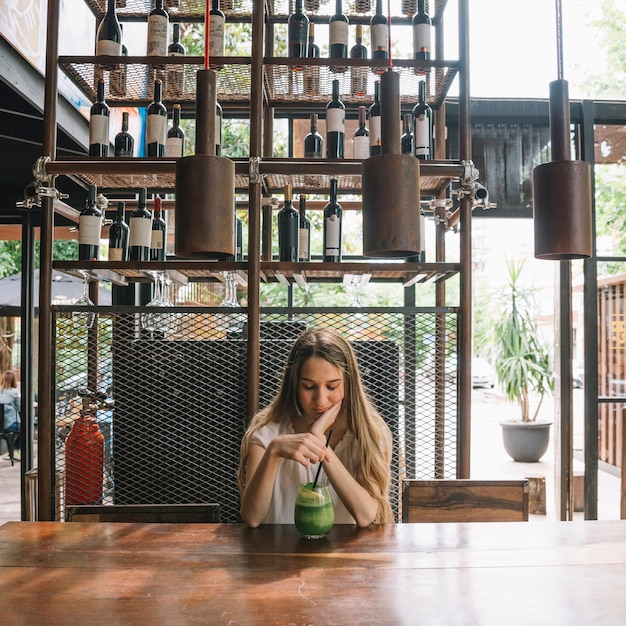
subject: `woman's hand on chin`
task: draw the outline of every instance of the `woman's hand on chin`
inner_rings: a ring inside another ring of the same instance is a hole
[[[339,402],[320,415],[310,427],[310,432],[316,436],[321,441],[325,443],[328,429],[333,425],[341,408],[342,402]]]

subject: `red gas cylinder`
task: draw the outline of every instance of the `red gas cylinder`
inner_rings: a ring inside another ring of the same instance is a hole
[[[65,482],[66,486],[65,505],[98,504],[103,496],[104,442],[104,438],[94,417],[82,415],[75,422],[66,440],[65,461],[65,469],[66,473]]]

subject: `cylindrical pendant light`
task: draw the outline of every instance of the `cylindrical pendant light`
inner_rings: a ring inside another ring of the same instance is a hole
[[[210,31],[209,25],[210,5],[206,0],[205,9],[205,42],[204,69],[198,70],[196,85],[196,132],[195,155],[178,159],[176,166],[175,255],[181,257],[195,259],[221,259],[235,255],[235,172],[234,163],[229,159],[216,156],[216,126],[217,80],[215,71],[209,69]]]
[[[400,106],[399,75],[390,68],[381,75],[381,154],[362,161],[363,255],[370,257],[389,258],[414,256],[420,252],[420,194],[419,161],[414,155],[401,154],[400,133],[401,110]]]
[[[557,0],[557,50],[559,79],[550,83],[550,122],[552,161],[535,167],[533,173],[533,193],[535,257],[540,259],[557,260],[587,258],[592,255],[592,213],[591,168],[587,161],[571,161],[570,132],[570,108],[567,82],[562,77],[561,15],[559,2]]]
[[[215,112],[216,108],[216,78],[214,70],[198,70],[196,110],[196,155],[180,158],[176,166],[175,254],[179,257],[197,259],[218,259],[234,255],[235,251],[234,191],[235,171],[234,164],[230,159],[215,156],[216,136]]]

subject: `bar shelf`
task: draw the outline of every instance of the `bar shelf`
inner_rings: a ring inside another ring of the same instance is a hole
[[[401,283],[406,287],[416,284],[427,284],[445,281],[459,273],[460,267],[458,263],[427,263],[396,261],[348,261],[340,263],[328,263],[312,261],[308,263],[260,262],[260,275],[262,282],[270,283],[277,282],[285,284],[312,282],[338,283],[344,281],[346,276],[359,275],[369,275],[370,282],[390,282]],[[152,281],[151,272],[167,272],[174,281],[184,284],[188,282],[223,282],[222,271],[234,271],[241,285],[247,285],[248,262],[180,260],[174,259],[160,262],[116,261],[54,261],[54,269],[82,278],[86,274],[92,280],[101,280],[118,284]]]

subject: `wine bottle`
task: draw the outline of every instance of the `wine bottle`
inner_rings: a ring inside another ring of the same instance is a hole
[[[348,18],[342,13],[342,0],[336,0],[336,9],[335,14],[330,17],[329,22],[329,58],[347,58],[348,54],[348,44],[349,22]],[[331,72],[340,73],[345,71],[345,67],[331,67]]]
[[[218,56],[222,57],[225,56],[225,15],[220,9],[220,4],[219,0],[212,0],[212,7],[210,11],[209,20],[210,24],[209,29],[210,40],[209,45],[209,53],[210,57]]]
[[[365,159],[369,158],[369,132],[366,126],[366,106],[360,106],[358,110],[358,127],[354,134],[353,141],[353,158],[358,159]]]
[[[302,0],[296,0],[295,11],[288,19],[288,56],[294,58],[302,58],[307,56],[307,45],[309,20],[302,10]],[[296,65],[291,68],[295,70],[303,70],[303,65]]]
[[[97,187],[94,185],[89,185],[88,190],[88,195],[85,208],[81,212],[79,216],[79,231],[78,260],[83,261],[89,261],[98,260],[102,221],[102,215],[96,204]]]
[[[90,112],[90,117],[89,132],[90,138],[89,155],[92,156],[104,157],[108,156],[109,144],[109,132],[110,110],[105,101],[105,85],[104,80],[100,79],[97,86],[97,99],[91,107]]]
[[[215,120],[216,126],[215,130],[216,150],[215,152],[216,156],[220,156],[222,149],[222,136],[223,114],[223,110],[219,102],[216,102],[216,113]]]
[[[173,64],[168,66],[166,77],[167,85],[166,92],[171,99],[177,99],[181,98],[183,93],[184,65]],[[184,56],[186,51],[184,46],[180,42],[180,24],[176,22],[173,26],[173,37],[172,42],[168,48],[168,56]]]
[[[418,102],[413,109],[412,113],[413,123],[413,129],[415,152],[415,156],[420,159],[434,159],[433,130],[433,116],[431,107],[427,103],[425,97],[425,80],[419,81]]]
[[[150,256],[150,261],[165,261],[165,251],[167,226],[162,214],[162,201],[159,196],[155,196],[154,203],[155,207],[151,227]]]
[[[412,130],[412,116],[409,112],[403,115],[403,133],[401,137],[401,150],[402,154],[408,154],[413,155],[415,147],[414,144],[414,140]]]
[[[129,113],[125,111],[122,114],[122,127],[120,132],[116,135],[114,143],[115,153],[114,151],[115,157],[133,157],[134,151],[134,139],[128,131],[129,127]]]
[[[335,79],[332,84],[332,99],[326,106],[326,158],[344,158],[345,122],[345,107],[339,96],[339,80]]]
[[[278,214],[278,230],[279,252],[279,261],[285,261],[294,262],[298,260],[299,220],[299,215],[293,206],[292,201],[292,189],[290,185],[286,185],[284,189],[284,203]]]
[[[155,4],[148,16],[147,53],[148,56],[167,56],[168,44],[169,16],[167,12],[163,7],[163,0],[155,0]]]
[[[307,262],[311,261],[310,246],[311,224],[309,219],[306,216],[306,195],[300,195],[299,200],[299,226],[298,249],[298,261],[303,262]]]
[[[310,114],[310,132],[304,137],[304,158],[323,158],[323,138],[317,131],[317,126],[318,118],[317,114]]]
[[[121,52],[122,35],[120,25],[116,12],[115,0],[108,0],[107,11],[104,17],[98,27],[96,39],[96,56],[104,55],[119,56]]]
[[[366,67],[351,66],[351,89],[352,95],[363,96],[367,93],[367,83],[368,71]],[[357,23],[356,30],[356,43],[352,47],[350,51],[350,59],[367,59],[367,48],[362,43],[362,25]]]
[[[177,158],[183,156],[184,144],[185,137],[184,132],[180,126],[181,107],[179,104],[175,104],[173,108],[173,114],[172,125],[167,132],[166,147],[166,156]]]
[[[381,116],[380,93],[380,81],[376,81],[374,86],[375,90],[374,102],[369,109],[369,153],[370,157],[376,156],[381,154]]]
[[[167,110],[162,101],[162,82],[159,80],[155,80],[154,87],[154,99],[147,109],[146,134],[146,151],[148,157],[161,157],[165,156],[165,149],[167,130]]]
[[[376,0],[376,11],[370,20],[370,32],[372,52],[372,59],[388,59],[388,44],[387,17],[383,14],[382,7],[382,0]],[[382,68],[375,68],[379,73],[385,70]]]
[[[127,65],[120,63],[112,68],[109,72],[109,87],[111,95],[118,97],[123,97],[126,95],[127,73]],[[121,56],[126,57],[128,56],[128,49],[122,40],[121,49]],[[120,23],[120,28],[123,36],[123,28]]]
[[[430,17],[425,11],[425,0],[418,0],[418,9],[412,19],[413,41],[413,58],[417,60],[430,60],[431,56],[430,52],[431,48],[431,31],[432,23]],[[414,73],[423,75],[428,73],[428,69],[424,68],[416,68]]]
[[[129,259],[132,261],[148,261],[150,258],[152,215],[146,208],[147,202],[147,192],[146,188],[140,188],[137,207],[131,214],[130,219],[129,246]]]
[[[323,244],[323,262],[340,262],[342,254],[341,252],[342,226],[342,207],[337,201],[337,179],[330,179],[330,196],[329,203],[324,207]]]
[[[125,220],[125,202],[118,202],[116,216],[110,227],[109,240],[108,261],[124,261],[128,260],[128,245],[129,227]]]
[[[320,70],[319,66],[306,66],[304,72],[304,94],[310,96],[319,94],[319,80]],[[308,33],[307,58],[320,58],[320,50],[314,40],[314,22],[309,22]]]

